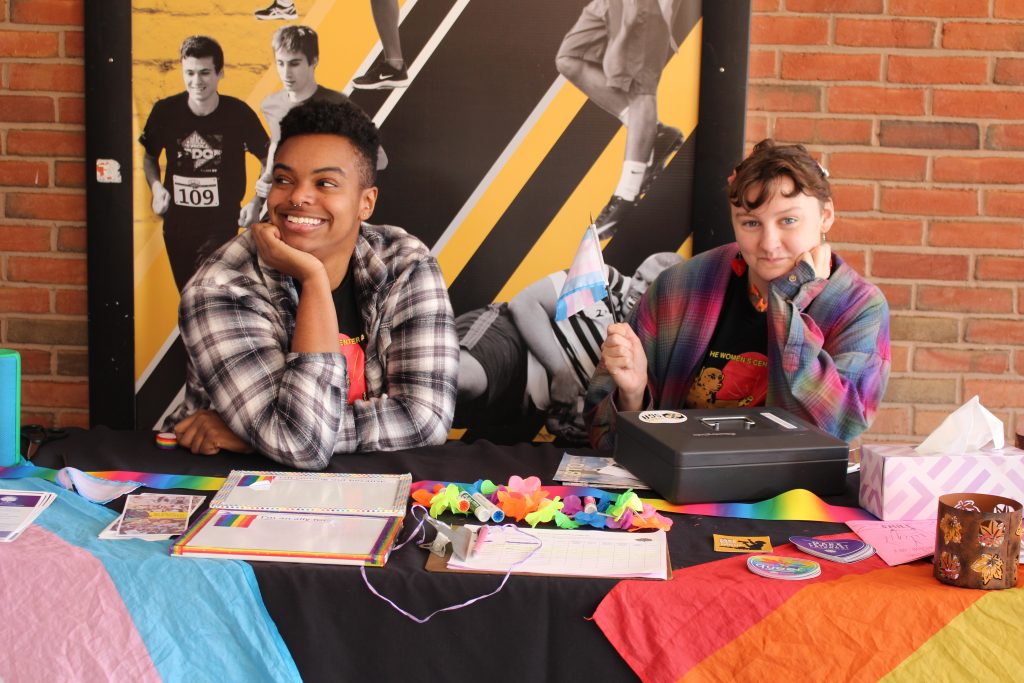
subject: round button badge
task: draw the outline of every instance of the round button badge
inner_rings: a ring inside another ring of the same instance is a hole
[[[681,423],[686,421],[686,416],[680,412],[667,410],[652,410],[648,411],[642,411],[639,415],[639,419],[643,422],[650,424],[662,424]]]

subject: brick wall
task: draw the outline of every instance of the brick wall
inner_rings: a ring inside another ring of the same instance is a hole
[[[0,0],[0,269],[0,346],[17,349],[22,357],[22,421],[69,426],[88,426],[87,386],[86,247],[84,173],[84,45],[82,0]]]
[[[1020,0],[754,0],[747,137],[749,144],[766,136],[807,144],[831,168],[840,219],[830,236],[846,259],[883,288],[892,306],[893,376],[885,403],[868,440],[902,440],[930,431],[949,410],[976,393],[1012,428],[1024,424],[1024,122],[1024,3]],[[87,422],[86,359],[82,0],[0,0],[0,344],[23,353],[23,420],[80,426]]]
[[[893,370],[885,402],[867,440],[902,440],[930,432],[949,411],[975,394],[1007,424],[1007,432],[1024,425],[1024,170],[1024,4],[1020,0],[754,0],[746,137],[748,146],[765,137],[806,144],[829,167],[835,189],[838,219],[829,237],[843,256],[884,290],[892,310]]]

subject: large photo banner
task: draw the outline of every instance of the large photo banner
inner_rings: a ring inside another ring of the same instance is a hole
[[[179,293],[200,262],[260,216],[280,120],[289,109],[309,99],[351,100],[364,109],[381,130],[382,150],[378,171],[379,200],[370,222],[398,225],[421,239],[435,254],[447,283],[462,346],[455,437],[579,439],[581,401],[608,323],[627,315],[656,273],[691,254],[704,226],[698,225],[702,50],[707,39],[701,0],[236,0],[221,3],[193,0],[133,0],[130,7],[131,141],[131,223],[133,306],[134,427],[155,429],[183,395],[186,355],[177,328]],[[594,225],[610,296],[566,321],[554,322],[555,301],[589,225]],[[749,3],[734,19],[736,34],[746,41]],[[740,149],[743,125],[731,131]],[[709,186],[724,186],[724,174]]]

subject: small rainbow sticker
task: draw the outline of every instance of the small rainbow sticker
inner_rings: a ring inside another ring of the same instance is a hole
[[[214,525],[220,527],[235,527],[248,528],[258,516],[254,514],[240,514],[226,513],[216,520]]]

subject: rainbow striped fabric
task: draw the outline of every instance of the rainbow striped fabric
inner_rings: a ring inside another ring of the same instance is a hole
[[[600,604],[593,618],[615,648],[642,680],[654,683],[674,681],[756,681],[789,680],[825,681],[1020,680],[1021,616],[1024,612],[1024,574],[1015,589],[996,591],[967,590],[943,585],[932,577],[932,563],[922,561],[890,568],[878,556],[850,565],[821,561],[822,576],[802,582],[765,579],[746,570],[746,557],[734,557],[674,571],[671,581],[621,581]],[[776,547],[774,554],[807,558],[789,544]]]

